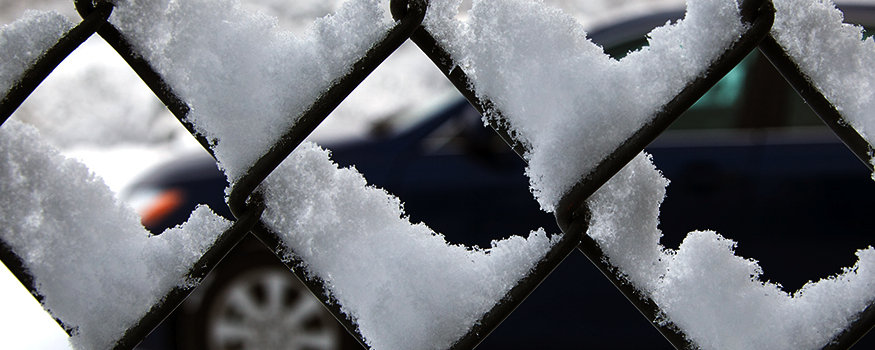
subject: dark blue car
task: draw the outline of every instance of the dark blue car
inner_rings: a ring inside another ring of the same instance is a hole
[[[658,168],[672,181],[661,209],[662,245],[675,248],[689,231],[710,229],[739,242],[737,254],[760,261],[764,279],[780,283],[787,292],[798,290],[807,280],[827,277],[856,262],[855,251],[873,244],[869,215],[875,207],[875,185],[867,168],[822,123],[759,52],[752,53],[648,148]],[[444,102],[437,112],[417,116],[417,123],[401,129],[392,118],[374,128],[370,140],[326,145],[340,166],[354,165],[371,183],[401,197],[412,222],[423,221],[452,242],[489,247],[489,241],[543,227],[549,232],[560,232],[552,215],[542,212],[529,191],[523,161],[491,130],[484,128],[478,113],[460,97]],[[267,248],[251,236],[238,245],[179,309],[141,345],[141,349],[348,349],[361,348],[317,302]],[[478,349],[554,349],[577,348],[612,349],[671,349],[670,345],[581,253],[572,253]],[[149,198],[142,220],[155,233],[184,221],[197,203],[209,204],[219,214],[231,217],[224,201],[225,180],[212,159],[205,156],[166,164],[127,191],[128,198]],[[644,33],[670,19],[682,18],[683,12],[671,12],[641,18],[593,32],[590,37],[616,58],[644,44]],[[848,21],[869,25],[875,24],[875,10],[867,7],[842,7]],[[875,338],[863,339],[858,348],[875,348]]]

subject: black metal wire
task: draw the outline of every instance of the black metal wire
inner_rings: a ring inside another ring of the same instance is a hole
[[[647,124],[598,165],[594,171],[578,182],[572,190],[561,199],[556,213],[557,221],[564,230],[573,228],[579,220],[583,220],[590,214],[586,200],[609,179],[663,132],[681,115],[754,49],[757,45],[769,32],[774,20],[775,10],[771,1],[745,1],[741,7],[742,19],[752,24],[751,28],[709,67],[705,75],[696,79],[688,85],[673,99],[660,110],[651,122]],[[695,345],[675,326],[658,321],[659,310],[657,304],[622,279],[619,271],[611,265],[596,241],[585,235],[578,248],[676,349],[695,349]]]
[[[399,47],[403,44],[424,19],[427,6],[426,0],[412,0],[408,4],[409,11],[408,15],[400,19],[396,25],[387,33],[385,37],[367,51],[365,55],[355,63],[348,73],[339,79],[308,108],[302,115],[298,116],[294,125],[263,155],[246,172],[234,185],[228,199],[228,203],[232,213],[244,211],[247,198],[266,177],[315,129],[368,75]]]
[[[656,329],[670,343],[677,349],[692,349],[696,348],[677,327],[657,321],[659,310],[657,305],[650,298],[645,296],[627,281],[621,279],[621,271],[609,264],[608,259],[595,240],[585,233],[581,242],[577,247],[589,261],[599,269],[603,274]],[[569,226],[569,231],[580,230],[584,232],[588,230],[588,219],[581,218],[576,220]]]
[[[0,101],[0,124],[4,123],[36,88],[64,59],[97,31],[104,24],[114,8],[111,4],[106,3],[99,6],[88,16],[83,16],[84,20],[68,32],[56,43],[32,64],[5,94]]]
[[[101,27],[97,32],[126,62],[158,98],[187,130],[191,134],[195,137],[202,146],[213,156],[213,151],[207,138],[197,132],[193,123],[186,118],[190,108],[173,90],[164,80],[151,65],[117,29],[109,22],[108,25]],[[81,17],[88,17],[95,11],[95,7],[91,0],[74,0],[75,6]]]
[[[482,115],[487,111],[491,112],[493,118],[489,119],[490,126],[495,130],[502,139],[508,145],[522,158],[528,150],[524,145],[513,137],[507,125],[497,122],[504,119],[500,110],[493,108],[493,101],[486,99],[482,99],[477,96],[472,83],[462,68],[455,63],[452,57],[424,27],[420,27],[409,38],[415,43],[447,78],[471,105]],[[396,19],[406,15],[402,7],[393,4],[402,3],[405,0],[393,0],[391,4],[392,14]]]
[[[856,316],[857,318],[846,328],[842,332],[832,339],[830,343],[823,347],[822,350],[845,350],[850,348],[866,335],[871,330],[875,324],[875,302],[870,302],[866,308]]]
[[[455,343],[451,349],[471,349],[475,347],[507,318],[574,249],[585,236],[586,228],[588,224],[588,216],[584,215],[583,229],[575,230],[563,229],[564,235],[561,239],[536,266],[530,274],[520,281],[488,312],[461,338]],[[434,38],[425,28],[421,28],[412,34],[411,39],[447,77],[450,81],[482,116],[486,110],[493,114],[489,124],[509,146],[521,157],[528,151],[523,144],[515,139],[511,134],[506,124],[499,122],[502,118],[500,109],[495,109],[492,101],[479,98],[466,74],[453,60],[451,56]],[[403,7],[393,5],[404,0],[392,0],[392,15],[397,18],[404,15]]]
[[[768,34],[774,20],[775,10],[770,0],[747,0],[741,6],[742,13],[750,13],[750,8],[757,8],[759,15],[748,30],[725,52],[712,63],[704,74],[691,82],[677,95],[657,112],[653,119],[635,133],[604,159],[589,173],[584,175],[560,200],[556,210],[557,223],[562,228],[568,227],[578,212],[586,210],[582,204],[597,190],[672,124],[682,114],[746,57]]]
[[[814,85],[807,76],[779,44],[771,34],[759,44],[759,49],[763,54],[819,117],[868,168],[873,172],[873,166],[870,160],[875,154],[871,145],[851,126],[845,121],[841,114],[835,107]]]
[[[232,214],[246,209],[248,200],[260,184],[369,74],[405,42],[412,32],[417,29],[424,18],[427,5],[424,0],[414,0],[407,4],[408,15],[398,20],[396,25],[355,64],[348,74],[342,77],[324,93],[297,119],[295,124],[263,155],[255,163],[235,184],[228,199]],[[308,276],[304,263],[292,249],[283,244],[281,238],[268,227],[262,220],[250,231],[263,243],[269,247],[337,320],[364,348],[368,347],[355,322],[340,309],[340,304],[324,292],[327,288],[321,280]],[[287,258],[286,252],[291,254],[291,259]]]
[[[774,17],[774,8],[769,0],[747,0],[741,6],[742,19],[753,26],[710,66],[705,74],[689,84],[657,113],[654,119],[616,149],[590,173],[581,178],[571,191],[562,198],[556,212],[557,221],[564,232],[562,239],[536,266],[532,273],[521,281],[464,336],[453,345],[453,349],[470,349],[475,347],[509,315],[574,248],[580,250],[677,349],[693,348],[693,344],[676,328],[656,321],[658,310],[655,304],[622,279],[619,271],[608,263],[603,251],[593,239],[586,235],[591,215],[586,202],[589,197],[669,126],[675,120],[758,45],[761,50],[824,121],[871,170],[872,147],[844,121],[835,107],[818,92],[769,33]],[[288,249],[260,218],[265,207],[256,188],[347,95],[408,38],[415,42],[479,112],[490,111],[493,115],[492,126],[520,157],[527,152],[526,147],[513,136],[490,100],[479,98],[464,71],[454,63],[450,55],[421,24],[428,6],[427,0],[391,0],[390,7],[397,24],[353,66],[349,73],[335,82],[255,164],[232,188],[228,203],[238,221],[226,231],[189,272],[191,279],[202,279],[249,230],[283,260]],[[196,132],[193,124],[186,119],[189,107],[113,25],[105,25],[113,6],[107,1],[75,0],[76,8],[85,20],[69,32],[32,66],[0,102],[0,125],[57,65],[82,42],[96,32],[114,48],[186,128],[212,154],[209,140]],[[130,349],[138,343],[179,305],[191,291],[192,287],[178,287],[171,292],[118,341],[116,349]],[[339,304],[322,292],[327,289],[322,281],[308,277],[302,260],[283,261],[338,320],[363,346],[368,347],[352,319],[341,312]],[[862,337],[875,323],[875,304],[870,304],[857,319],[824,349],[846,349]],[[36,292],[33,278],[18,255],[0,239],[0,259],[39,301],[43,298]],[[56,320],[70,333],[76,329]]]
[[[250,232],[271,250],[293,273],[304,285],[323,305],[334,317],[361,346],[365,348],[370,348],[367,344],[363,336],[359,331],[355,321],[348,315],[344,314],[338,301],[323,291],[329,290],[321,279],[311,277],[307,274],[305,262],[297,257],[301,256],[296,251],[285,245],[279,235],[273,231],[261,220]]]
[[[493,331],[526,299],[575,248],[580,240],[586,238],[585,231],[589,223],[588,216],[579,223],[585,229],[565,231],[561,238],[536,265],[529,274],[517,282],[506,294],[503,298],[479,319],[472,328],[453,345],[450,350],[474,349],[479,344]]]
[[[586,200],[639,153],[726,74],[733,68],[767,36],[774,20],[775,9],[769,0],[747,0],[740,7],[741,19],[752,26],[732,46],[710,65],[706,73],[689,84],[674,98],[661,109],[651,121],[597,165],[591,173],[585,175],[561,200],[556,212],[557,222],[565,234],[579,234],[581,238],[578,248],[612,282],[673,346],[679,349],[692,348],[692,345],[680,331],[674,327],[656,322],[658,310],[655,304],[621,279],[618,271],[608,263],[603,252],[594,240],[584,234],[587,229],[590,215]],[[410,37],[447,77],[462,94],[481,114],[488,109],[493,116],[489,125],[522,157],[527,151],[526,146],[514,138],[505,124],[501,123],[501,113],[490,100],[478,97],[474,88],[464,71],[426,29],[421,28]],[[393,10],[393,15],[397,16],[403,12]]]
[[[848,124],[834,105],[817,89],[804,72],[781,46],[771,34],[759,44],[759,49],[770,62],[819,117],[868,168],[873,172],[873,164],[869,161],[873,156],[873,146],[860,135],[858,131]],[[872,301],[856,318],[849,327],[844,330],[822,349],[831,350],[848,349],[856,343],[875,326],[875,301]]]
[[[84,18],[82,22],[66,33],[48,50],[31,65],[0,100],[0,126],[5,122],[47,76],[71,53],[100,28],[111,14],[113,7],[109,4],[100,4],[94,12]],[[37,290],[34,278],[27,269],[24,262],[4,240],[0,239],[0,260],[38,302],[42,303],[44,297]],[[72,335],[76,328],[53,316],[55,320],[65,331],[68,335]]]
[[[228,202],[233,214],[238,217],[247,212],[252,198],[259,196],[255,189],[327,116],[350,93],[383,61],[401,45],[420,24],[424,18],[427,5],[423,0],[414,0],[408,5],[410,14],[399,21],[380,42],[366,52],[364,57],[357,61],[347,75],[337,81],[310,106],[296,121],[295,125],[280,138],[278,142],[249,169],[232,189]],[[213,155],[209,140],[196,132],[194,126],[186,118],[190,108],[123,36],[115,27],[109,25],[98,32],[127,62],[141,78],[206,150]],[[327,298],[322,292],[326,287],[319,281],[308,278],[301,261],[283,261],[316,297],[320,299],[326,307],[334,316],[362,345],[366,346],[354,323],[342,313],[337,303]],[[277,254],[282,252],[280,240],[259,218],[257,223],[250,231]],[[86,15],[95,10],[88,0],[77,0],[76,5],[81,14]]]
[[[220,234],[213,244],[198,260],[188,272],[186,279],[201,282],[241,240],[259,221],[265,207],[260,198],[257,197],[250,201],[249,211],[243,213],[237,221],[229,228]],[[156,304],[135,324],[126,330],[122,337],[118,340],[113,349],[118,350],[132,349],[144,339],[185,300],[197,286],[177,286],[169,292]]]
[[[42,304],[44,297],[37,289],[34,278],[26,267],[24,261],[4,240],[0,239],[0,260],[38,302]],[[59,318],[52,316],[58,325],[71,337],[76,330],[76,326],[68,325]]]

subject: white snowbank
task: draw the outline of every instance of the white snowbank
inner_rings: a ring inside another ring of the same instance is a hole
[[[342,311],[353,320],[372,349],[445,349],[462,336],[531,269],[560,238],[556,235],[549,237],[542,230],[534,231],[526,238],[515,236],[493,243],[491,248],[483,249],[448,244],[442,235],[434,232],[422,223],[412,225],[406,218],[400,201],[383,190],[367,186],[365,179],[353,168],[340,169],[328,158],[328,152],[311,143],[304,143],[267,179],[262,188],[266,190],[264,219],[275,232],[281,233],[289,258],[294,254],[304,262],[308,274],[325,282],[327,293],[339,303]]]
[[[232,182],[236,181],[295,121],[300,114],[380,38],[392,24],[380,0],[349,0],[333,15],[316,20],[301,39],[277,29],[275,18],[242,10],[237,0],[202,0],[180,1],[131,0],[120,1],[110,20],[138,49],[192,109],[188,117],[196,126],[197,130],[215,142],[214,148],[221,167]]]
[[[62,156],[55,150],[41,141],[34,127],[10,119],[0,129],[0,201],[7,204],[0,214],[0,237],[23,259],[26,269],[34,276],[37,291],[44,296],[43,305],[52,315],[77,329],[70,342],[79,349],[109,348],[154,305],[160,301],[172,288],[199,282],[187,280],[187,273],[220,233],[229,228],[229,222],[213,213],[206,207],[199,207],[185,224],[157,236],[150,235],[142,226],[136,213],[126,205],[119,203],[105,184],[82,164]]]
[[[0,27],[0,79],[0,97],[6,94],[16,81],[20,79],[27,68],[31,65],[49,49],[65,34],[75,25],[58,12],[42,12],[28,9],[23,16],[10,24]]]
[[[99,36],[93,35],[68,56],[40,85],[21,107],[15,112],[14,117],[33,125],[39,129],[41,136],[56,148],[63,150],[75,147],[98,146],[107,148],[112,146],[137,144],[150,145],[164,143],[184,136],[187,140],[192,138],[120,56]]]
[[[95,172],[117,193],[142,173],[161,162],[182,153],[203,152],[202,148],[164,106],[119,55],[97,35],[91,37],[64,59],[15,112],[11,117],[35,126],[39,131],[43,140],[61,151],[65,156],[78,159]]]
[[[871,72],[875,64],[875,42],[871,37],[863,40],[862,27],[850,24],[842,23],[843,15],[831,1],[799,0],[773,0],[777,11],[772,34],[793,60],[805,73],[815,86],[839,111],[844,119],[862,135],[870,145],[875,144],[875,118],[872,113],[875,109],[875,73]]]
[[[590,199],[593,221],[589,232],[608,256],[610,263],[620,269],[630,283],[656,302],[660,310],[662,322],[669,322],[679,327],[695,345],[703,349],[819,349],[845,328],[875,297],[875,250],[871,247],[857,252],[858,263],[836,276],[807,284],[793,294],[784,293],[776,284],[760,281],[762,271],[755,260],[734,255],[736,243],[713,232],[691,232],[677,250],[665,248],[658,244],[661,233],[657,227],[659,209],[667,182],[655,168],[647,155],[641,154]]]
[[[733,0],[690,0],[684,20],[654,29],[649,35],[650,45],[617,61],[604,54],[602,49],[588,40],[582,27],[573,17],[539,2],[520,0],[475,1],[466,22],[454,18],[461,0],[431,1],[425,24],[429,31],[450,50],[455,62],[464,68],[480,96],[492,100],[504,116],[511,129],[532,151],[526,155],[532,189],[543,209],[551,212],[559,200],[570,188],[622,142],[652,118],[654,114],[689,82],[702,74],[709,64],[740,36],[744,28],[738,15],[737,3]],[[496,118],[490,110],[485,118]]]

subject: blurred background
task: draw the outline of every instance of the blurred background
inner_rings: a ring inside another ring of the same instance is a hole
[[[115,192],[124,193],[154,176],[154,169],[175,159],[203,158],[205,152],[111,48],[95,35],[63,62],[19,109],[13,117],[37,126],[46,140],[68,156],[78,158],[104,179]],[[311,139],[321,144],[348,144],[372,140],[397,123],[399,116],[431,114],[436,107],[451,110],[445,101],[458,101],[458,94],[436,68],[412,43],[407,42],[356,89],[312,135]],[[0,271],[0,349],[67,349],[66,335],[7,270]],[[682,15],[684,0],[548,0],[544,2],[572,14],[590,32],[598,32],[615,24],[659,14]],[[300,35],[314,19],[331,13],[343,2],[338,0],[240,0],[244,8],[277,17],[279,28]],[[0,0],[0,25],[12,22],[27,9],[59,11],[75,23],[80,19],[70,0]],[[713,138],[700,132],[695,136],[679,131],[660,140],[652,150],[658,167],[664,170],[669,178],[698,193],[712,191],[713,183],[690,181],[685,184],[669,175],[673,164],[660,164],[660,152],[669,152],[681,142],[686,148],[697,140]],[[700,218],[692,227],[675,227],[672,220],[665,219],[666,246],[675,248],[682,235],[693,229],[721,229],[708,226],[708,214],[689,211],[690,203],[679,203],[688,216]],[[706,163],[698,167],[686,168],[682,174],[702,173],[709,178],[735,184],[739,178],[719,173]],[[658,333],[648,331],[648,326],[629,304],[620,320],[631,314],[638,319],[629,321],[651,333],[647,339],[659,339]],[[713,94],[702,104],[725,105],[725,96],[733,97],[731,87],[728,92]],[[614,41],[616,56],[641,43],[607,38]],[[580,325],[554,326],[556,333],[579,332]],[[637,35],[643,34],[640,25],[652,27],[665,23],[665,16],[658,17],[656,23],[636,24]],[[821,131],[806,129],[806,142],[823,137]],[[576,266],[589,264],[578,254],[573,254]],[[795,291],[803,282],[785,282],[786,287]],[[459,17],[463,17],[471,1],[465,1],[460,9]],[[700,129],[705,126],[680,125],[687,130]],[[873,1],[844,1],[839,3],[868,4]],[[843,253],[851,257],[853,250],[843,247]],[[801,125],[809,123],[811,117],[802,117]],[[544,283],[563,284],[554,278]],[[519,316],[507,322],[522,323]],[[864,169],[861,165],[863,180],[868,181]],[[761,125],[756,127],[773,127],[781,125]],[[723,86],[734,86],[731,80]],[[536,317],[528,322],[541,322]],[[835,144],[834,138],[824,142]],[[622,334],[606,334],[612,338]],[[828,271],[838,272],[831,265]],[[828,273],[809,278],[825,277]]]

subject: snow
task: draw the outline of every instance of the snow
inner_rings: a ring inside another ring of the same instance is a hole
[[[471,73],[480,92],[497,101],[513,127],[534,150],[529,156],[534,190],[544,208],[549,210],[568,187],[651,115],[640,112],[656,110],[740,32],[733,1],[691,1],[685,21],[653,31],[650,47],[615,62],[585,39],[584,26],[609,22],[599,15],[568,16],[539,3],[503,0],[488,4],[476,0],[465,20],[457,19],[460,1],[434,1],[429,24]],[[298,150],[268,182],[271,224],[285,235],[285,244],[307,261],[307,273],[326,282],[332,295],[375,348],[412,348],[450,343],[498,299],[556,239],[538,230],[526,239],[514,236],[486,250],[450,245],[422,224],[407,223],[399,201],[381,190],[367,187],[354,169],[336,169],[324,152],[309,144]],[[220,140],[215,148],[229,177],[235,178],[291,123],[294,117],[390,24],[377,1],[351,1],[332,16],[318,21],[301,38],[277,29],[270,17],[245,11],[232,1],[153,2],[140,0],[125,3],[112,20],[136,40],[194,109],[191,116],[205,134]],[[810,283],[792,295],[758,279],[761,271],[755,261],[734,255],[736,243],[710,231],[692,232],[677,250],[659,246],[658,209],[668,181],[641,155],[592,198],[595,222],[590,232],[630,282],[659,303],[664,321],[680,326],[701,348],[816,348],[825,343],[871,300],[873,248],[857,251],[860,262],[836,277]],[[872,40],[860,41],[858,28],[840,24],[841,16],[828,2],[776,0],[778,15],[774,33],[854,127],[868,138],[873,135],[865,111],[871,108],[871,77],[860,73],[872,66]],[[59,196],[81,186],[110,212],[125,211],[114,206],[110,194],[80,167],[52,155],[44,162],[51,172],[30,171],[28,179],[45,181]],[[20,21],[3,28],[2,40],[41,38],[42,47],[71,26],[61,15],[29,13]],[[391,114],[410,105],[395,98],[352,97],[369,105],[346,104],[326,122],[340,128],[373,115]],[[77,345],[112,340],[107,324],[123,324],[112,311],[81,322]],[[648,11],[676,1],[556,2],[566,9]],[[419,77],[429,64],[398,69],[399,76],[368,80],[405,98],[424,98],[432,90],[397,87],[410,76]],[[131,214],[120,213],[118,225],[130,236],[123,244],[140,244],[147,236]],[[4,238],[12,227],[51,224],[40,220],[58,216],[3,215]],[[29,21],[46,21],[45,33],[21,37],[18,27]],[[88,303],[60,301],[53,314],[82,313]],[[28,62],[45,49],[37,48],[22,60],[1,59],[14,77],[24,69],[5,62]],[[577,144],[568,157],[582,162],[567,162],[549,157],[558,148]],[[446,84],[431,67],[419,85]],[[52,138],[73,148],[86,141],[60,133]],[[11,122],[0,128],[0,134],[32,134]],[[85,182],[51,178],[57,169],[66,169]],[[444,305],[467,294],[479,296],[472,304]],[[346,54],[328,70],[325,65],[339,46]],[[170,232],[147,240],[158,246],[175,239]],[[68,285],[94,288],[107,281],[73,281]],[[112,93],[128,93],[122,86],[136,82],[121,82],[108,88]],[[346,31],[361,34],[349,42],[336,42]],[[56,112],[34,112],[54,118],[79,109]],[[107,116],[133,110],[113,105]],[[124,272],[125,276],[150,273],[145,268]],[[189,260],[204,246],[186,248]],[[398,282],[374,276],[406,276]],[[338,239],[350,239],[356,244],[336,245]],[[54,214],[61,205],[39,209]],[[653,85],[674,76],[669,85]],[[624,90],[607,90],[605,86],[624,86]],[[435,268],[445,261],[455,268]],[[150,7],[145,18],[138,6]],[[341,200],[352,193],[359,201]],[[2,197],[17,195],[3,188]],[[104,141],[114,145],[127,137]],[[64,205],[68,208],[86,209],[84,205]],[[715,42],[698,42],[698,38],[712,38]],[[73,223],[88,225],[80,216]],[[0,55],[17,52],[3,49]]]
[[[57,151],[41,141],[34,127],[9,119],[0,130],[0,152],[3,156],[0,178],[0,199],[5,203],[15,203],[0,212],[0,236],[24,261],[25,267],[34,278],[37,291],[44,296],[43,305],[50,313],[76,329],[71,341],[74,347],[83,349],[108,348],[130,327],[173,288],[198,283],[187,278],[188,271],[229,223],[203,206],[194,211],[186,224],[169,230],[159,236],[152,236],[142,226],[136,213],[126,205],[118,202],[105,184],[82,164],[62,156]]]
[[[3,349],[43,349],[48,350],[69,349],[68,336],[63,330],[43,309],[37,301],[6,267],[0,264],[0,293],[4,301],[0,305],[0,321],[0,337]]]
[[[56,148],[64,150],[77,147],[103,147],[123,145],[168,143],[182,138],[193,139],[118,54],[98,36],[92,36],[63,61],[39,86],[14,114],[15,118],[36,126],[45,139]]]
[[[443,74],[417,46],[408,40],[368,76],[323,122],[308,138],[318,143],[369,137],[375,125],[387,119],[415,111],[423,105],[446,99],[440,97],[448,95],[459,96],[457,92]]]
[[[137,180],[141,180],[143,176],[147,176],[156,168],[165,164],[169,157],[189,158],[193,159],[200,155],[207,158],[206,153],[194,139],[189,136],[176,142],[147,145],[139,144],[121,144],[108,148],[82,145],[63,150],[62,154],[67,157],[72,158],[87,165],[89,169],[100,176],[112,192],[119,194]]]
[[[44,140],[68,157],[76,158],[102,177],[112,190],[117,193],[147,170],[173,156],[196,152],[205,152],[116,52],[100,37],[92,36],[62,62],[38,87],[16,111],[11,117],[37,127]]]
[[[657,228],[659,221],[659,207],[665,195],[665,188],[669,183],[651,162],[650,156],[642,152],[592,196],[588,200],[592,214],[588,235],[597,242],[613,266],[618,267],[634,286],[640,290],[651,290],[655,289],[653,277],[660,275],[665,269],[662,248],[658,245],[661,234]]]
[[[875,143],[875,118],[872,118],[872,112],[875,108],[875,75],[871,73],[871,67],[875,66],[875,42],[871,37],[863,40],[862,27],[843,23],[843,15],[832,2],[807,0],[774,0],[777,13],[772,33],[777,41],[814,84],[817,89],[834,105],[841,114],[843,119],[856,129],[870,145]]]
[[[559,200],[578,181],[619,145],[647,122],[690,81],[703,74],[709,63],[720,55],[744,31],[735,0],[706,0],[689,2],[685,18],[677,23],[656,28],[649,35],[649,46],[616,61],[605,54],[601,48],[587,39],[584,29],[573,17],[542,3],[522,0],[475,1],[466,21],[458,21],[454,17],[459,1],[432,1],[424,24],[442,44],[450,50],[455,62],[466,70],[479,96],[491,100],[506,119],[498,122],[508,124],[517,139],[529,147],[527,174],[530,178],[532,190],[544,210],[552,211]],[[487,111],[485,119],[497,119],[493,111]]]
[[[4,62],[0,67],[0,91],[4,95],[34,62],[56,43],[60,38],[74,26],[67,18],[56,12],[26,11],[22,17],[14,22],[0,28],[0,62]]]
[[[513,236],[493,243],[488,249],[451,245],[442,236],[421,223],[410,223],[403,211],[401,202],[381,189],[367,186],[365,179],[353,168],[338,168],[329,158],[328,152],[311,143],[304,143],[264,182],[266,210],[263,218],[274,232],[279,233],[286,248],[285,257],[302,259],[308,276],[323,281],[327,287],[326,293],[337,301],[342,311],[353,320],[369,346],[374,349],[446,349],[462,336],[522,278],[526,276],[534,266],[559,239],[558,235],[547,236],[543,230],[532,231],[527,238]]]
[[[382,36],[392,23],[379,0],[354,0],[346,2],[335,14],[321,18],[312,24],[302,38],[276,28],[276,18],[244,10],[236,0],[217,1],[195,0],[182,2],[141,0],[119,3],[110,20],[130,40],[191,108],[187,118],[195,124],[198,131],[213,141],[217,159],[231,182],[235,181],[295,123],[295,119]]]
[[[711,231],[690,232],[678,249],[665,248],[658,243],[662,233],[657,229],[659,209],[668,183],[651,162],[650,156],[642,153],[589,199],[593,220],[588,234],[596,240],[612,265],[619,268],[625,279],[659,306],[660,322],[672,324],[680,328],[695,345],[702,349],[818,349],[823,347],[875,299],[875,292],[871,287],[875,282],[875,247],[857,251],[858,263],[837,275],[807,284],[792,294],[784,293],[776,283],[761,281],[762,270],[757,261],[733,254],[737,243]]]

